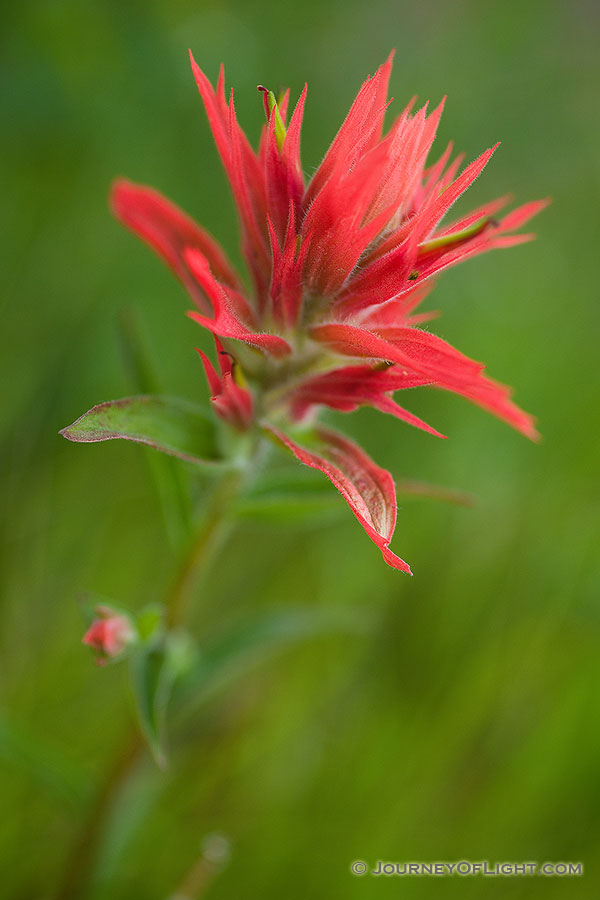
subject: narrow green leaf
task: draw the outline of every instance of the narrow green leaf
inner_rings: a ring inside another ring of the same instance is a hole
[[[71,425],[61,430],[60,434],[69,440],[77,442],[97,442],[120,438],[143,444],[190,462],[213,467],[224,461],[218,450],[215,422],[201,408],[183,399],[150,395],[142,395],[99,404],[84,414]]]
[[[166,768],[166,753],[164,745],[164,724],[168,695],[165,689],[163,670],[165,660],[164,647],[143,647],[132,656],[131,663],[132,683],[140,727],[149,745],[156,762],[160,768]]]
[[[146,642],[156,640],[164,628],[164,611],[163,607],[157,604],[153,604],[146,607],[139,612],[136,617],[136,621],[139,637],[142,642]]]
[[[166,739],[166,724],[167,708],[175,684],[181,675],[191,668],[195,660],[196,653],[188,634],[173,631],[166,634],[158,641],[140,646],[131,658],[131,670],[132,684],[140,726],[159,768],[166,768],[167,762]]]

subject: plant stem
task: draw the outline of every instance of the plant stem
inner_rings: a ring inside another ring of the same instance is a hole
[[[200,573],[206,574],[209,564],[225,541],[233,525],[228,517],[231,505],[245,479],[246,471],[237,469],[225,474],[213,495],[202,527],[194,537],[178,569],[165,599],[166,623],[169,628],[176,627],[185,621],[190,602]]]
[[[184,625],[200,574],[205,575],[210,564],[228,536],[232,526],[229,516],[232,504],[240,489],[254,472],[261,447],[258,441],[246,467],[227,471],[215,489],[202,524],[184,554],[165,597],[164,605],[167,625],[170,629]],[[142,756],[146,744],[138,726],[130,729],[113,760],[77,835],[66,862],[63,878],[55,895],[56,900],[82,900],[94,868],[97,851],[107,819],[116,798]]]

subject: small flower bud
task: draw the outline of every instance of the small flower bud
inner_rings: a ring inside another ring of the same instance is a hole
[[[263,94],[263,99],[267,121],[268,123],[272,115],[274,116],[274,124],[275,136],[278,149],[281,153],[286,135],[286,130],[274,92],[269,90],[262,85],[258,85],[256,89]]]
[[[83,637],[82,642],[93,649],[96,654],[96,664],[105,665],[109,659],[113,659],[121,655],[125,649],[135,638],[135,631],[130,619],[126,616],[118,613],[109,606],[98,606],[95,611],[97,616]]]

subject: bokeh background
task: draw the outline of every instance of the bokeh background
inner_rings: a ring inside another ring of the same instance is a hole
[[[261,898],[597,897],[600,798],[598,506],[597,225],[598,169],[598,9],[592,2],[431,2],[329,0],[279,3],[262,0],[43,0],[9,5],[3,12],[2,56],[3,254],[2,550],[0,894],[18,900],[55,897],[65,866],[134,713],[124,666],[98,669],[80,643],[83,625],[76,597],[88,589],[133,609],[160,598],[176,564],[142,448],[120,442],[82,447],[64,442],[56,433],[92,404],[130,392],[118,335],[119,311],[133,310],[163,391],[203,400],[205,383],[192,347],[200,340],[181,288],[148,250],[110,219],[106,199],[110,180],[119,173],[160,188],[212,230],[239,261],[234,210],[189,69],[187,47],[212,78],[223,59],[240,118],[254,140],[263,111],[254,86],[289,84],[294,96],[310,82],[302,148],[306,173],[315,168],[364,77],[397,47],[391,90],[399,107],[414,93],[433,102],[450,95],[436,146],[452,138],[470,160],[498,139],[503,143],[462,209],[511,190],[519,201],[551,195],[554,203],[536,222],[537,242],[475,260],[443,275],[431,302],[444,313],[433,330],[486,364],[491,375],[517,386],[517,402],[537,415],[544,440],[536,446],[461,399],[425,390],[414,394],[412,408],[451,437],[443,443],[372,411],[333,417],[399,479],[414,478],[473,493],[478,501],[470,508],[405,497],[393,547],[414,566],[413,580],[388,569],[340,499],[320,518],[241,520],[198,598],[196,638],[255,610],[334,610],[341,623],[268,654],[172,729],[170,769],[160,773],[148,755],[138,762],[103,824],[97,864],[86,897],[167,899],[197,862],[197,897]],[[348,867],[353,860],[583,861],[584,878],[354,878]]]

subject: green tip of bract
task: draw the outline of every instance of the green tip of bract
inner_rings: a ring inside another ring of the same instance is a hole
[[[278,148],[281,152],[286,135],[286,129],[282,118],[277,100],[274,93],[261,85],[258,85],[258,90],[263,93],[263,96],[267,121],[270,121],[271,115],[274,115],[274,123],[275,137]]]

